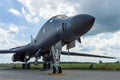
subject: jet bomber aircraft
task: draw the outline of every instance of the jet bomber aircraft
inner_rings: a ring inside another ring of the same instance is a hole
[[[113,57],[104,56],[98,55],[93,55],[81,53],[69,52],[69,49],[75,47],[75,40],[78,40],[81,44],[81,39],[80,37],[89,31],[92,27],[95,21],[95,17],[92,16],[87,14],[81,14],[77,15],[69,17],[65,15],[58,15],[51,18],[42,26],[38,34],[37,35],[33,40],[33,37],[30,43],[26,45],[13,48],[6,50],[0,50],[0,54],[6,54],[11,53],[13,54],[12,59],[13,62],[17,62],[17,61],[21,62],[25,62],[22,64],[22,68],[24,69],[28,69],[30,68],[30,64],[28,63],[29,59],[34,57],[35,59],[35,63],[36,65],[41,56],[43,59],[43,69],[49,69],[51,67],[50,64],[52,61],[53,65],[53,73],[62,73],[62,69],[59,64],[60,60],[60,55],[67,55],[84,56],[93,57],[110,58],[115,58]],[[62,47],[65,45],[66,45],[68,50],[68,52],[62,51]]]

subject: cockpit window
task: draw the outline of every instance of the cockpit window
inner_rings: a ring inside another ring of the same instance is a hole
[[[59,15],[52,17],[49,21],[50,23],[54,21],[55,20],[59,19],[63,19],[67,17],[66,15]]]
[[[60,15],[55,17],[58,19],[60,19],[68,17],[64,15]]]
[[[62,19],[68,17],[65,15],[59,15],[54,18],[56,19]]]

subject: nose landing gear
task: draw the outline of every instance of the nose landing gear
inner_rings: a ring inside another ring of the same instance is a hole
[[[60,58],[61,51],[62,47],[62,42],[60,40],[59,42],[55,44],[55,45],[51,47],[51,51],[53,58],[53,72],[48,75],[63,75],[61,66],[59,66]]]

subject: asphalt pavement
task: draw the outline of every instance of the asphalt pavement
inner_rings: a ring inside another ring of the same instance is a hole
[[[110,71],[94,70],[81,70],[77,69],[73,70],[75,69],[70,70],[72,69],[67,69],[63,70],[64,74],[65,75],[50,75],[48,74],[52,71],[50,70],[46,71],[42,71],[39,69],[24,70],[22,69],[0,69],[0,80],[120,80],[120,71]]]

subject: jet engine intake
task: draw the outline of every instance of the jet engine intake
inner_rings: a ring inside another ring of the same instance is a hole
[[[24,62],[25,58],[25,54],[15,53],[17,54],[13,54],[12,59],[13,62],[20,61],[20,62]]]

